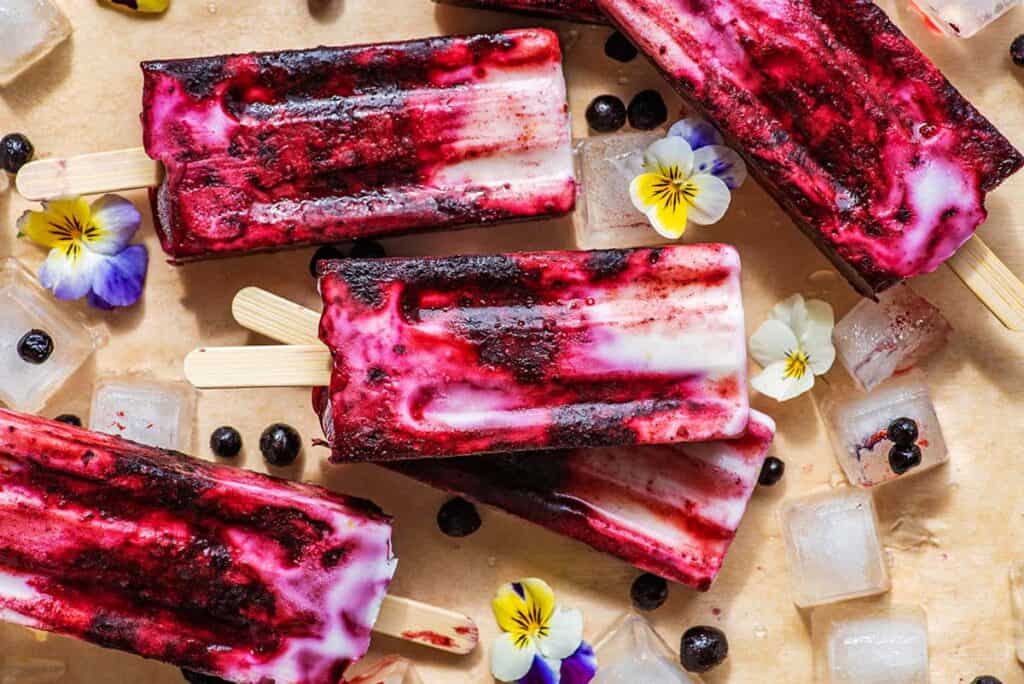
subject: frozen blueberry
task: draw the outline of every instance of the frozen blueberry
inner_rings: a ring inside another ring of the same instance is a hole
[[[242,438],[239,432],[235,428],[228,426],[222,426],[213,431],[210,438],[210,447],[214,454],[223,458],[231,458],[237,456],[242,447]]]
[[[185,680],[191,684],[231,684],[226,680],[214,676],[201,673],[192,670],[182,669],[181,671]]]
[[[922,463],[922,453],[920,448],[916,444],[904,445],[897,445],[893,446],[889,453],[889,461],[890,467],[895,474],[901,475],[916,467]]]
[[[660,93],[655,90],[645,90],[636,95],[631,101],[628,107],[628,119],[631,126],[639,130],[652,130],[665,123],[668,117],[667,107]]]
[[[439,510],[437,516],[437,524],[442,533],[451,537],[464,537],[474,533],[480,528],[482,522],[476,507],[470,502],[462,498],[457,497],[449,500]]]
[[[1011,57],[1014,63],[1019,66],[1024,66],[1024,34],[1022,34],[1013,40],[1010,49]]]
[[[586,119],[590,128],[595,131],[603,133],[609,133],[619,130],[625,125],[627,115],[625,106],[621,99],[613,95],[600,95],[591,102],[586,111]]]
[[[617,61],[625,63],[630,62],[638,56],[638,50],[620,31],[615,31],[610,35],[605,44],[605,54],[610,58]]]
[[[11,173],[16,173],[34,156],[34,147],[25,135],[18,133],[11,133],[0,139],[0,167]]]
[[[971,684],[1002,684],[1001,680],[993,676],[989,675],[983,675],[976,678],[972,680]]]
[[[267,462],[274,466],[288,466],[295,461],[301,449],[302,444],[300,436],[296,430],[290,426],[280,423],[275,423],[264,430],[259,441],[260,450]]]
[[[917,423],[912,419],[905,417],[894,419],[889,425],[887,431],[887,438],[895,444],[904,446],[915,444],[919,436],[919,431]]]
[[[82,427],[83,423],[81,418],[79,416],[72,414],[62,414],[55,417],[55,421],[78,427]]]
[[[54,343],[49,334],[44,331],[37,329],[32,329],[23,336],[19,341],[17,347],[17,351],[21,359],[28,363],[38,365],[47,361],[52,354],[54,349]]]
[[[697,626],[687,630],[681,639],[680,659],[684,669],[691,672],[702,673],[709,671],[722,663],[728,656],[728,643],[725,633],[718,629],[708,626]]]
[[[339,249],[333,245],[325,245],[318,248],[314,253],[310,261],[309,268],[311,275],[315,278],[319,276],[318,268],[321,261],[336,260],[345,258],[343,253]]]
[[[780,459],[773,456],[768,456],[765,461],[760,472],[758,483],[762,486],[771,487],[778,483],[782,478],[785,472],[785,463]]]
[[[387,255],[385,250],[381,244],[373,240],[357,239],[353,244],[350,254],[351,258],[360,259],[370,259],[385,258]]]
[[[652,611],[663,605],[668,598],[668,583],[662,578],[648,572],[639,576],[633,583],[631,589],[631,599],[634,606],[638,609],[644,611]]]

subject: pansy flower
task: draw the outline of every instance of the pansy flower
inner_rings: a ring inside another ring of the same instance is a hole
[[[522,684],[585,684],[592,679],[596,671],[596,661],[593,650],[583,639],[583,619],[580,610],[562,608],[556,604],[551,587],[541,579],[530,578],[502,585],[493,601],[494,614],[503,632],[495,640],[492,651],[492,675],[500,681]]]
[[[51,250],[39,273],[39,281],[61,300],[76,300],[86,296],[92,306],[105,309],[132,305],[140,298],[148,264],[148,252],[143,245],[128,245],[141,225],[141,216],[132,202],[115,195],[105,195],[90,205],[80,197],[65,198],[44,202],[42,211],[26,211],[17,222],[19,235]]]
[[[630,194],[634,206],[646,215],[657,232],[667,238],[676,239],[682,236],[689,221],[703,226],[715,223],[724,216],[731,202],[731,190],[738,188],[745,181],[747,174],[745,163],[736,152],[722,145],[722,137],[714,127],[702,119],[691,117],[673,124],[666,137],[651,144],[644,153],[642,172],[634,178],[630,186]]]
[[[815,385],[815,376],[827,373],[835,362],[836,352],[832,342],[832,332],[834,325],[834,313],[830,304],[820,300],[806,300],[797,293],[773,307],[769,317],[752,336],[750,342],[751,354],[764,370],[750,382],[756,390],[779,401],[787,401],[808,391]]]

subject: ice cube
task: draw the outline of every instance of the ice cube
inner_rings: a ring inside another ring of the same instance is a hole
[[[821,410],[827,424],[834,452],[850,483],[860,487],[870,487],[890,481],[900,476],[890,466],[889,454],[895,445],[887,437],[888,426],[896,419],[909,418],[916,423],[918,430],[917,444],[922,454],[921,464],[906,471],[906,476],[920,473],[949,461],[948,453],[939,422],[922,371],[912,371],[895,378],[866,394],[852,388],[846,393],[841,385],[833,386],[821,401]]]
[[[858,303],[834,328],[833,339],[839,360],[858,384],[866,390],[870,390],[897,372],[908,369],[945,345],[952,328],[936,307],[905,285],[900,285],[881,294],[878,302],[866,299]]]
[[[663,131],[618,133],[588,138],[579,142],[576,148],[578,175],[581,185],[579,208],[574,217],[576,244],[579,249],[600,249],[662,244],[669,241],[657,234],[650,225],[646,216],[635,208],[631,201],[629,189],[632,178],[642,173],[643,153],[652,142],[664,136]]]
[[[8,84],[25,70],[48,54],[71,34],[71,24],[60,8],[51,0],[0,0],[0,87]]]
[[[1024,561],[1017,560],[1011,565],[1010,572],[1011,596],[1011,604],[1014,622],[1014,629],[1015,647],[1017,659],[1024,664]]]
[[[0,684],[46,684],[59,681],[67,671],[64,663],[58,660],[10,656],[0,657]]]
[[[915,4],[927,15],[931,18],[938,27],[949,34],[965,38],[971,37],[1011,9],[1021,4],[1021,0],[914,0]]]
[[[397,656],[389,656],[371,664],[359,663],[345,673],[345,680],[351,684],[424,684],[412,663],[404,658]]]
[[[815,609],[812,616],[812,633],[814,644],[814,659],[817,684],[927,684],[929,680],[928,636],[927,619],[924,610],[916,606],[884,605],[855,602]]]
[[[686,672],[680,667],[678,658],[644,618],[632,613],[628,613],[617,621],[598,642],[595,650],[598,664],[597,674],[590,684],[636,684],[640,682],[647,684],[700,684],[700,678]]]
[[[132,441],[161,448],[187,452],[192,451],[192,434],[195,415],[195,394],[189,384],[159,381],[139,376],[112,376],[100,380],[94,390],[90,414],[90,427],[94,430],[119,436]]]
[[[0,401],[11,408],[31,412],[38,412],[46,402],[91,355],[95,350],[98,340],[78,315],[53,297],[20,262],[12,258],[0,260]],[[25,361],[18,352],[19,341],[31,330],[39,330],[49,335],[53,342],[53,351],[46,360],[38,364]]]
[[[800,607],[809,607],[883,593],[889,590],[890,581],[879,538],[876,512],[870,492],[847,486],[785,501],[781,509],[782,528],[790,570],[795,604]]]

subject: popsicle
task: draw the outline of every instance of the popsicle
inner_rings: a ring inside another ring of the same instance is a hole
[[[502,510],[616,556],[641,569],[705,591],[718,574],[745,511],[774,436],[775,424],[769,417],[752,410],[746,434],[738,439],[685,445],[581,449],[534,454],[504,454],[480,458],[426,459],[388,463],[388,468],[425,483]]]
[[[220,466],[60,423],[0,409],[0,615],[4,620],[93,642],[244,684],[336,684],[345,668],[364,654],[397,563],[391,552],[391,521],[370,502],[333,494],[323,489]]]
[[[561,215],[574,207],[575,187],[567,102],[558,37],[546,29],[524,29],[489,35],[438,38],[386,44],[144,62],[144,150],[165,168],[163,183],[151,192],[160,241],[172,262],[423,230]]]
[[[335,462],[370,461],[576,447],[685,442],[737,437],[745,430],[750,412],[746,387],[746,346],[738,253],[727,245],[704,244],[650,249],[580,252],[538,252],[489,256],[333,261],[322,264],[320,284],[324,305],[319,335],[334,357],[329,388],[316,392],[315,403]]]

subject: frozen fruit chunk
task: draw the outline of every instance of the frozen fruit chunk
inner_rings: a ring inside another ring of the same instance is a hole
[[[663,136],[662,132],[629,132],[592,137],[581,141],[576,145],[577,175],[582,186],[579,206],[574,218],[575,242],[579,249],[597,249],[640,246],[667,242],[650,225],[646,216],[635,208],[630,198],[630,184],[633,178],[642,172],[643,153],[651,143]]]
[[[945,345],[952,328],[938,309],[904,284],[881,294],[877,302],[865,298],[838,322],[833,332],[833,339],[839,360],[858,384],[866,390],[870,390],[896,373],[912,367]]]
[[[595,649],[598,663],[598,670],[592,684],[700,684],[700,678],[686,672],[680,667],[678,658],[644,618],[632,613],[628,613],[617,621],[599,641]]]
[[[365,666],[361,663],[358,663],[344,675],[348,684],[423,684],[423,681],[417,672],[415,666],[407,659],[397,656],[388,656],[370,665]]]
[[[32,412],[41,410],[46,402],[93,353],[98,342],[84,322],[68,308],[55,300],[26,268],[13,258],[0,260],[0,402],[12,408]],[[34,363],[19,353],[19,342],[32,330],[43,332],[52,342],[52,352],[42,362]]]
[[[914,0],[915,4],[941,29],[949,34],[968,39],[1013,8],[1021,4],[1021,0]]]
[[[782,506],[781,519],[795,601],[798,607],[809,607],[887,592],[890,582],[879,539],[876,514],[871,494],[863,490],[845,487],[786,501]]]
[[[916,444],[921,452],[921,463],[907,471],[908,475],[922,472],[946,462],[948,453],[939,422],[923,374],[919,371],[914,371],[891,380],[866,395],[854,390],[847,394],[838,386],[821,402],[822,412],[827,422],[835,454],[849,481],[856,486],[869,487],[887,482],[899,477],[900,473],[894,472],[890,459],[891,452],[896,445],[888,436],[889,427],[898,419],[907,418],[913,421],[918,433]]]
[[[865,604],[860,602],[817,608],[812,615],[812,633],[814,644],[814,659],[817,684],[925,684],[929,682],[928,634],[926,613],[918,606],[882,605]]]
[[[94,390],[90,415],[90,429],[121,437],[135,442],[160,448],[181,451],[191,451],[193,426],[195,415],[195,394],[191,387],[182,383],[162,382],[142,377],[125,376],[121,377],[109,377],[99,381]]]
[[[0,87],[8,84],[24,71],[48,54],[71,34],[71,24],[60,8],[51,0],[0,0]]]

